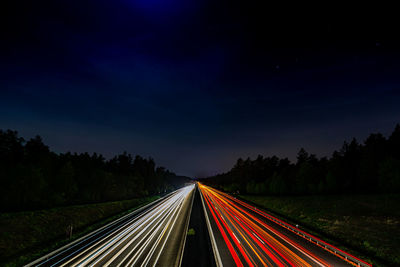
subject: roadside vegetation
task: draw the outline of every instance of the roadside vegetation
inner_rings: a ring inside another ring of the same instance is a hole
[[[0,265],[11,266],[20,266],[34,260],[39,257],[100,227],[138,208],[159,198],[158,196],[154,196],[128,200],[102,203],[85,205],[79,205],[41,210],[10,213],[0,213]]]
[[[279,216],[299,224],[299,227],[309,230],[314,230],[316,234],[329,239],[345,249],[352,249],[365,255],[368,255],[366,259],[373,262],[375,266],[387,265],[390,266],[400,266],[400,239],[396,237],[400,236],[400,195],[343,195],[311,196],[266,196],[244,195],[240,196],[244,199],[252,202]]]

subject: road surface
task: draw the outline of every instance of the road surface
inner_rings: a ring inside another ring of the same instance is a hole
[[[284,227],[269,219],[266,213],[252,206],[229,195],[199,183],[203,204],[206,209],[205,214],[209,221],[210,238],[214,246],[214,252],[217,266],[351,266],[351,262],[325,249],[323,245],[311,242],[301,235]]]
[[[184,253],[181,266],[184,267],[216,267],[210,239],[203,207],[198,187],[197,186],[192,207],[190,221],[188,229],[192,229],[192,234],[187,236]]]
[[[190,185],[176,191],[153,204],[143,211],[118,221],[67,247],[62,250],[44,257],[28,265],[30,266],[179,266],[182,258],[186,234],[186,230],[194,193],[195,185]]]

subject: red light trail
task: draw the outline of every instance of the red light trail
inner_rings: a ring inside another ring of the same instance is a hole
[[[226,254],[230,254],[233,263],[237,266],[341,266],[357,265],[355,263],[347,259],[347,255],[355,259],[360,260],[341,250],[337,249],[343,256],[330,253],[324,249],[327,243],[312,236],[316,243],[311,242],[302,237],[305,232],[300,230],[295,232],[285,228],[286,223],[266,213],[255,208],[250,205],[231,196],[207,186],[199,184],[199,188],[206,207],[213,220],[214,229],[214,233],[219,231],[220,235],[219,242],[219,248],[223,244],[227,246]],[[364,266],[371,266],[369,263],[362,262]],[[224,249],[220,250],[224,253]]]

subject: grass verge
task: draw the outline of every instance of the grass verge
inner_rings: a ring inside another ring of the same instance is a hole
[[[256,196],[244,195],[240,197],[245,200],[250,201],[280,217],[298,224],[303,228],[316,235],[321,237],[337,246],[346,250],[371,262],[376,266],[400,266],[400,215],[400,195],[365,195],[311,196]]]
[[[64,245],[104,225],[138,208],[159,198],[159,196],[154,196],[145,198],[85,205],[80,205],[43,210],[0,214],[0,265],[9,266],[20,266],[30,262],[37,258],[50,252],[55,249]],[[73,235],[69,239],[68,228],[73,225]]]

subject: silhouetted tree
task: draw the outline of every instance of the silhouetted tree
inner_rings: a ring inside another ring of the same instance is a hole
[[[372,134],[361,144],[354,138],[349,142],[344,142],[340,150],[334,152],[330,158],[318,158],[314,155],[308,153],[303,147],[298,151],[296,164],[291,163],[288,159],[280,159],[275,156],[266,158],[260,155],[255,160],[239,158],[234,166],[229,172],[204,179],[203,182],[234,193],[238,190],[252,194],[322,194],[385,192],[400,193],[400,125],[398,124],[387,140],[381,133]]]
[[[127,199],[146,196],[153,194],[165,193],[181,186],[188,181],[187,177],[178,176],[162,167],[157,168],[152,158],[146,159],[139,156],[133,157],[126,152],[107,160],[101,155],[96,153],[91,154],[87,153],[78,154],[74,153],[58,154],[51,152],[48,146],[44,144],[41,136],[36,136],[25,143],[24,139],[18,136],[18,132],[9,130],[5,131],[0,130],[0,177],[1,181],[0,192],[0,210],[16,210],[52,207],[62,205],[97,202]]]

